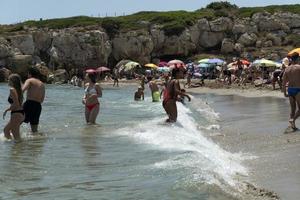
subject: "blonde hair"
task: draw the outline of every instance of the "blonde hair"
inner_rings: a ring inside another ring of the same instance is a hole
[[[21,84],[21,79],[19,75],[17,74],[11,74],[8,79],[9,81],[10,86],[14,88],[17,92],[18,96],[18,98],[20,105],[22,105],[23,99],[23,94]]]

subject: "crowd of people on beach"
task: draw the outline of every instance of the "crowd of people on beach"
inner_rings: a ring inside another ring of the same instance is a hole
[[[11,113],[11,118],[4,128],[4,136],[8,139],[14,139],[17,141],[21,141],[20,132],[20,126],[23,122],[30,123],[32,133],[38,132],[39,119],[41,114],[42,108],[41,104],[43,103],[45,96],[45,85],[39,78],[40,73],[37,67],[31,67],[28,71],[28,78],[23,85],[19,74],[11,74],[8,80],[8,84],[10,88],[9,93],[8,101],[10,105],[3,113],[3,119],[9,110]],[[195,72],[192,64],[187,64],[186,69],[175,64],[170,72],[162,73],[158,76],[150,72],[140,75],[136,75],[140,81],[140,83],[134,95],[134,100],[139,101],[145,99],[144,95],[145,84],[148,84],[153,102],[160,102],[162,98],[162,105],[168,117],[166,122],[173,123],[177,121],[177,107],[176,102],[181,102],[184,104],[186,98],[191,102],[191,97],[186,93],[185,89],[181,89],[179,80],[184,78],[185,74],[187,78],[187,82],[183,85],[188,88],[204,86],[204,79],[202,78],[200,84],[190,84]],[[272,72],[272,83],[278,82],[284,96],[289,98],[290,105],[291,109],[289,122],[292,129],[297,130],[295,122],[300,115],[300,75],[299,54],[295,53],[282,61],[282,68]],[[98,75],[93,71],[86,71],[84,77],[80,80],[72,80],[81,82],[85,89],[82,101],[85,108],[85,118],[87,124],[95,124],[100,110],[100,104],[99,97],[102,97],[102,89],[97,81]],[[238,67],[233,72],[223,67],[220,68],[216,80],[222,82],[243,84],[247,81],[253,81],[255,75],[249,66],[247,68],[238,66],[243,66],[242,61],[238,59],[236,63]],[[114,81],[113,86],[118,86],[120,76],[115,74],[111,80]],[[23,92],[27,93],[25,102],[23,104]]]

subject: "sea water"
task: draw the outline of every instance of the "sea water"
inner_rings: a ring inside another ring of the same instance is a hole
[[[147,89],[145,101],[137,102],[133,100],[134,87],[114,88],[110,87],[103,89],[103,96],[100,100],[100,111],[97,121],[99,125],[85,125],[84,108],[81,101],[84,92],[82,88],[78,88],[71,86],[61,86],[49,85],[46,89],[46,96],[40,121],[40,133],[36,135],[31,135],[27,124],[23,124],[21,128],[23,142],[17,143],[5,140],[1,129],[0,142],[0,199],[26,199],[30,200],[51,199],[197,199],[224,200],[237,198],[243,194],[240,181],[241,177],[247,177],[247,170],[242,163],[244,158],[242,154],[234,154],[226,151],[212,141],[204,131],[219,130],[218,120],[219,116],[205,101],[195,98],[185,106],[178,102],[178,122],[172,125],[164,123],[166,116],[161,103],[153,103]],[[0,111],[9,106],[7,102],[8,90],[7,85],[0,85]],[[8,114],[6,119],[0,121],[0,127],[2,130],[9,118]]]

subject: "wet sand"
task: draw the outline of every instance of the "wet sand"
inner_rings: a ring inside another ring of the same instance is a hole
[[[221,134],[211,134],[210,136],[214,141],[227,150],[234,152],[241,152],[254,158],[244,162],[250,170],[249,177],[251,182],[255,184],[255,187],[249,186],[251,190],[257,192],[257,196],[261,196],[267,192],[258,188],[263,188],[269,191],[274,191],[281,199],[288,200],[295,200],[300,198],[300,152],[300,131],[287,134],[283,134],[288,125],[289,107],[288,100],[278,91],[251,89],[244,90],[242,89],[220,89],[199,88],[187,89],[187,91],[193,94],[195,98],[200,98],[208,103],[215,111],[220,113],[220,121],[221,129],[215,131]],[[295,125],[300,126],[300,119]]]

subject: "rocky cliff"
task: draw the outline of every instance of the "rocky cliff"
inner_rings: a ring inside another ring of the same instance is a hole
[[[113,67],[116,62],[123,59],[129,59],[134,60],[143,64],[151,62],[155,58],[161,58],[168,57],[172,58],[181,57],[189,57],[193,55],[211,51],[227,55],[241,55],[254,51],[260,51],[263,53],[263,48],[273,48],[274,50],[271,56],[275,59],[281,58],[285,52],[280,50],[289,45],[300,38],[300,15],[288,12],[276,12],[272,14],[265,12],[257,12],[250,17],[244,18],[222,17],[209,20],[206,18],[200,18],[193,24],[184,28],[180,33],[173,34],[167,33],[160,24],[148,24],[146,29],[144,28],[124,31],[120,31],[112,35],[100,26],[84,27],[76,27],[60,29],[38,28],[29,28],[23,27],[21,31],[0,34],[0,66],[5,66],[14,72],[24,74],[29,65],[43,61],[51,69],[63,68],[68,69],[75,67],[80,68],[88,66],[92,67],[101,66],[108,66]]]

